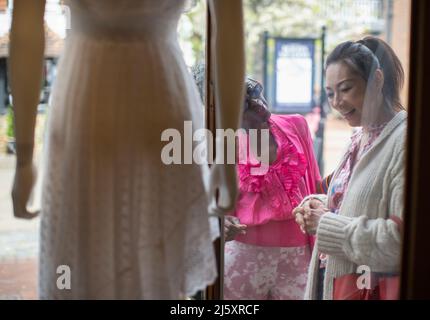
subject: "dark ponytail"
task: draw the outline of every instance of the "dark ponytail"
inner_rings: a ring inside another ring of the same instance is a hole
[[[344,62],[363,78],[367,82],[372,80],[374,73],[377,68],[381,69],[384,75],[384,84],[382,89],[382,93],[387,104],[391,107],[398,110],[404,108],[401,103],[400,98],[400,92],[404,83],[404,72],[400,61],[391,47],[385,42],[378,38],[370,36],[356,42],[348,41],[338,45],[327,58],[326,63],[326,68],[331,64],[339,62]]]

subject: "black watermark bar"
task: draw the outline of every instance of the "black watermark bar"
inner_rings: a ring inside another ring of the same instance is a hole
[[[0,307],[3,313],[11,311],[15,317],[29,315],[33,316],[40,312],[41,315],[51,314],[59,315],[58,319],[64,317],[78,319],[94,314],[99,319],[103,317],[118,319],[196,319],[289,319],[299,317],[305,319],[316,317],[324,317],[347,319],[354,315],[369,319],[381,316],[387,319],[392,315],[398,317],[410,316],[416,312],[422,315],[427,313],[428,301],[248,301],[182,300],[174,301],[170,300],[160,301],[87,301],[0,301]]]

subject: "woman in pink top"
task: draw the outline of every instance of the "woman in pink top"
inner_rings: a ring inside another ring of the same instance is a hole
[[[249,134],[239,137],[239,153],[246,152],[246,161],[239,160],[238,173],[240,193],[235,211],[225,219],[225,231],[226,237],[225,250],[224,299],[303,299],[307,276],[307,271],[310,258],[310,248],[313,239],[304,234],[295,222],[292,211],[304,197],[316,191],[316,186],[320,179],[318,167],[314,156],[312,139],[305,119],[299,115],[273,115],[268,110],[264,99],[261,95],[252,100],[248,97],[243,115],[242,126],[246,131],[250,129],[269,129],[269,160],[265,167],[253,155],[261,153],[261,145],[254,151],[249,145]],[[261,167],[265,170],[253,170]]]

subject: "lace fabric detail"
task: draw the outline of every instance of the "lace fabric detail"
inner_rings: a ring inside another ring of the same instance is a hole
[[[219,231],[210,227],[202,170],[198,165],[166,165],[162,163],[160,155],[165,143],[160,140],[161,133],[168,127],[182,132],[185,121],[193,121],[193,129],[203,128],[204,118],[197,89],[185,64],[179,47],[175,45],[176,29],[165,28],[163,23],[168,20],[170,25],[176,25],[179,14],[166,16],[164,9],[177,13],[182,10],[183,1],[157,0],[72,0],[72,36],[68,37],[65,50],[60,60],[50,109],[44,170],[39,276],[39,296],[43,299],[176,299],[191,295],[213,283],[217,275],[215,256],[212,241]],[[129,33],[133,41],[105,41],[110,38],[88,36],[95,24],[91,22],[76,35],[74,23],[84,22],[93,17],[107,34],[115,26],[139,26],[144,14],[154,14],[152,34],[169,32],[168,41],[159,41],[154,38],[143,39],[134,35],[139,28],[123,28],[121,35]],[[67,264],[71,271],[71,290],[58,290],[56,267]],[[131,8],[143,7],[132,14]]]
[[[169,0],[139,0],[141,1],[132,0],[66,0],[66,4],[70,6],[75,6],[84,10],[89,14],[96,17],[107,18],[111,18],[129,16],[155,15],[159,16],[168,14],[172,12],[183,12],[186,2],[185,0],[177,0],[173,1]]]

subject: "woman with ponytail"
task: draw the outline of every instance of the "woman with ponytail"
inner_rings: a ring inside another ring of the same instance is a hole
[[[403,83],[404,73],[400,62],[392,49],[383,41],[374,37],[368,37],[356,42],[349,41],[339,44],[327,58],[325,72],[327,97],[331,107],[339,111],[351,127],[360,127],[353,135],[348,149],[331,177],[327,190],[327,195],[310,195],[294,211],[297,223],[310,235],[316,235],[316,242],[311,261],[305,299],[380,299],[396,297],[396,283],[400,265],[402,213],[403,209],[404,161],[407,115],[400,101],[400,93]],[[389,291],[382,292],[388,282],[395,285]],[[363,271],[368,272],[361,278],[357,281]]]

